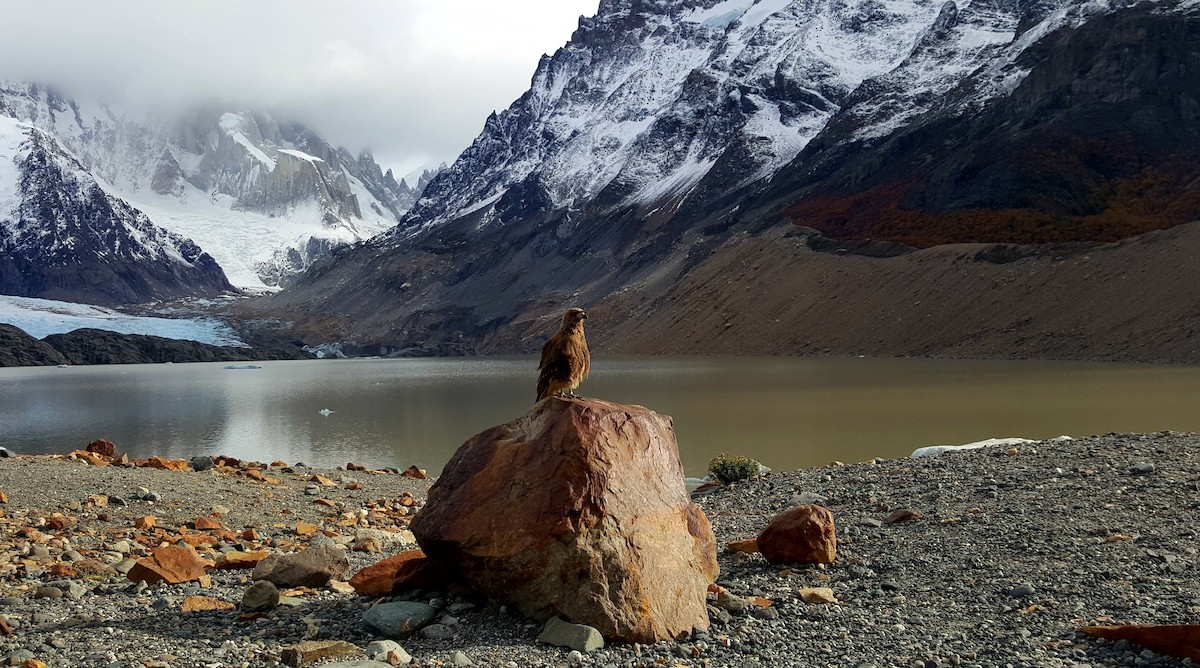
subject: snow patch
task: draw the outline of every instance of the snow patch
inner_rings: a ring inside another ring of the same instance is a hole
[[[278,152],[299,158],[312,163],[323,162],[325,161],[320,158],[294,149],[279,149]]]
[[[151,335],[174,339],[190,340],[217,346],[246,346],[229,327],[213,319],[203,318],[178,319],[128,315],[103,307],[59,301],[0,295],[0,323],[10,324],[39,339],[52,334],[61,334],[83,328],[90,328],[126,334]]]
[[[5,220],[20,204],[19,182],[20,172],[16,162],[21,143],[25,138],[32,126],[8,117],[0,117],[0,221]]]

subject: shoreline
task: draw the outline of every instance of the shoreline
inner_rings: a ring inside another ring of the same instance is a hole
[[[1194,623],[1200,616],[1200,563],[1196,527],[1200,527],[1200,436],[1195,433],[1117,434],[1067,441],[1048,441],[779,473],[725,487],[697,499],[717,533],[721,584],[738,596],[768,598],[771,607],[743,612],[683,641],[650,646],[610,645],[583,658],[587,665],[786,666],[983,666],[1188,665],[1121,642],[1099,641],[1076,631],[1086,623]],[[212,584],[155,585],[143,590],[123,576],[58,577],[49,573],[71,550],[88,560],[114,559],[123,540],[137,554],[135,518],[153,514],[168,538],[197,518],[224,509],[218,520],[233,533],[255,528],[258,540],[236,542],[237,548],[282,551],[319,544],[353,544],[355,528],[400,529],[409,515],[383,511],[408,492],[418,508],[430,483],[393,474],[311,468],[265,469],[268,484],[241,474],[90,466],[80,462],[29,455],[0,460],[0,490],[5,492],[0,610],[14,634],[0,639],[0,658],[25,650],[49,665],[276,666],[283,650],[308,636],[365,646],[374,638],[359,621],[372,600],[323,588],[295,593],[292,601],[255,620],[238,620],[238,609],[183,613],[180,607],[187,596],[202,595],[237,605],[250,584],[249,571],[211,571]],[[460,651],[477,665],[566,666],[568,650],[536,643],[541,626],[493,605],[433,592],[452,620],[448,637],[401,640],[418,665],[450,664]],[[829,566],[770,567],[760,556],[725,552],[726,542],[755,535],[772,515],[797,502],[817,502],[834,512],[839,537],[839,558]],[[33,541],[22,531],[57,514],[70,520],[61,531],[38,527],[50,556],[28,571]],[[398,542],[377,553],[350,551],[351,572],[411,546]],[[797,593],[803,587],[831,587],[838,605],[805,604]],[[34,598],[36,591],[55,582],[68,591],[73,581],[82,598]],[[367,510],[371,527],[339,527],[337,518]],[[900,508],[921,512],[920,520],[888,524],[886,516]],[[98,496],[120,497],[125,505],[93,505]],[[324,529],[304,537],[296,531],[304,521]],[[134,498],[139,487],[160,495],[156,502]],[[318,475],[334,486],[313,482]]]

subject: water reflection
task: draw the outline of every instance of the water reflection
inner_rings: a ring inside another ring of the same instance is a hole
[[[581,392],[588,396],[644,405],[674,418],[686,470],[702,475],[708,459],[720,451],[752,455],[779,470],[843,461],[902,456],[924,445],[963,443],[990,437],[1048,438],[1062,434],[1081,436],[1112,431],[1200,430],[1200,369],[1192,367],[990,361],[752,358],[598,359]],[[133,456],[162,455],[181,458],[202,454],[226,454],[247,459],[337,465],[353,462],[379,467],[418,464],[436,471],[467,437],[523,414],[533,403],[535,375],[533,358],[475,359],[365,360],[270,362],[257,369],[228,369],[216,364],[0,369],[0,444],[23,452],[66,452],[99,437],[109,438]]]

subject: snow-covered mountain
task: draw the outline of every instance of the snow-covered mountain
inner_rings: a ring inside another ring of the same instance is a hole
[[[79,161],[46,132],[13,118],[0,117],[0,294],[95,303],[129,303],[188,296],[214,296],[234,289],[214,260],[190,240],[153,224],[144,214],[105,192]]]
[[[274,301],[272,308],[302,307],[324,326],[338,321],[346,338],[380,337],[401,343],[469,339],[483,350],[513,350],[513,324],[565,305],[637,302],[643,294],[642,308],[678,309],[677,299],[718,299],[753,273],[730,275],[725,286],[656,303],[666,290],[772,226],[799,224],[840,240],[884,240],[917,246],[969,241],[1020,243],[1110,241],[1195,220],[1200,212],[1200,70],[1195,63],[1200,1],[1184,0],[603,0],[595,17],[583,18],[568,44],[539,63],[529,90],[507,109],[488,118],[476,142],[433,181],[395,230],[313,268]],[[906,252],[893,244],[856,248],[868,254]]]
[[[166,115],[71,99],[39,85],[0,82],[0,114],[33,124],[55,138],[87,168],[110,194],[127,201],[157,224],[191,238],[214,257],[237,286],[252,288],[281,285],[334,247],[366,239],[394,225],[418,197],[419,191],[381,169],[368,152],[356,157],[343,148],[336,148],[302,125],[279,122],[269,114],[225,110],[215,107],[194,109],[184,114]]]

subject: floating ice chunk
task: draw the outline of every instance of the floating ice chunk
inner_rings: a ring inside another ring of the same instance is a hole
[[[331,414],[336,412],[327,408],[325,408],[319,411],[318,411],[321,415],[327,417]]]
[[[263,368],[259,365],[251,364],[235,364],[233,365],[226,365],[224,369],[238,370],[251,369],[259,369]]]

